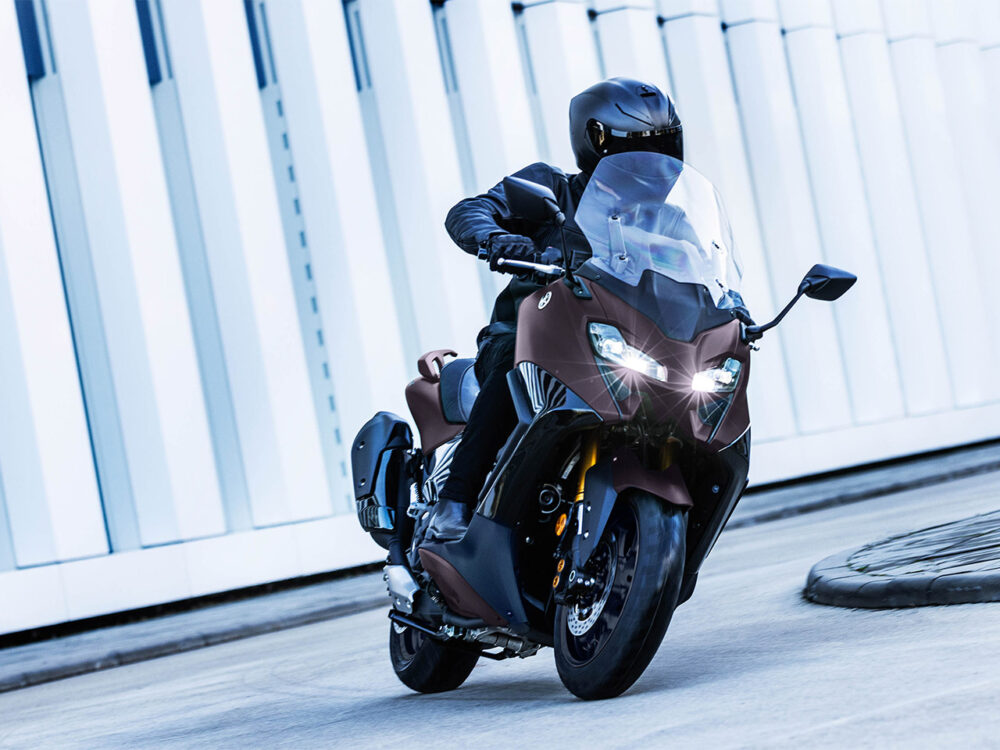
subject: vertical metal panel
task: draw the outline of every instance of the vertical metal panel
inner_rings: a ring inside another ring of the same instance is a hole
[[[1000,278],[1000,241],[997,234],[997,212],[1000,205],[1000,147],[995,103],[990,100],[984,73],[983,56],[977,39],[975,4],[970,0],[956,0],[949,2],[931,0],[930,6],[937,49],[938,66],[944,91],[946,110],[956,149],[957,163],[971,223],[973,245],[984,293],[988,301],[996,292],[996,280]],[[1000,325],[992,325],[994,348],[1000,348]],[[1000,389],[995,389],[993,395],[1000,396]]]
[[[205,4],[189,0],[171,0],[162,4],[174,75],[179,93],[202,227],[255,524],[260,526],[325,515],[331,510],[327,479],[299,327],[269,158],[244,10],[239,0],[225,0]]]
[[[197,351],[228,531],[246,530],[253,526],[250,502],[215,301],[209,270],[177,87],[171,71],[169,48],[163,27],[161,0],[149,0],[150,47],[143,47],[147,54],[147,66],[154,59],[162,79],[151,88],[151,92],[187,297]]]
[[[45,24],[46,32],[41,38],[48,73],[31,81],[31,94],[52,219],[77,358],[110,543],[113,550],[131,549],[141,545],[130,474],[100,306],[92,264],[76,166],[60,78],[56,70]]]
[[[331,495],[343,506],[354,497],[347,491],[347,466],[340,426],[339,401],[335,396],[327,340],[335,329],[326,330],[317,289],[311,224],[302,208],[299,165],[312,159],[295,159],[304,152],[294,148],[290,138],[283,84],[279,77],[272,41],[268,10],[264,2],[245,0],[244,4],[255,60],[260,57],[265,71],[265,86],[258,86],[274,179],[301,333],[327,472]],[[294,86],[296,68],[285,68],[294,74],[289,76]]]
[[[859,284],[834,306],[855,420],[860,423],[881,421],[902,416],[904,410],[896,354],[885,302],[885,290],[875,245],[857,146],[828,0],[794,1],[782,0],[780,7],[785,28],[785,42],[794,93],[825,260],[858,274]]]
[[[360,9],[356,0],[345,0],[343,6],[352,58],[352,64],[375,191],[387,260],[389,277],[394,295],[398,326],[402,340],[405,362],[412,363],[422,353],[419,340],[415,301],[416,290],[411,288],[402,237],[403,233],[396,206],[385,139],[382,132],[381,119],[373,85]]]
[[[550,2],[527,6],[523,11],[523,20],[531,73],[537,89],[537,97],[548,150],[546,161],[568,172],[577,171],[568,135],[568,108],[571,97],[600,80],[596,48],[585,5],[575,0],[554,0]]]
[[[748,15],[736,14],[724,15],[733,77],[746,141],[773,289],[778,299],[793,295],[803,275],[813,263],[822,260],[822,250],[815,218],[815,210],[776,11],[773,3],[724,3],[722,8],[745,11]],[[785,319],[780,332],[785,348],[799,429],[809,431],[820,431],[850,425],[852,417],[842,357],[832,310],[827,303],[806,300]]]
[[[107,541],[50,214],[18,26],[12,3],[0,5],[0,101],[4,102],[0,126],[0,362],[0,507],[0,543],[0,568],[30,565],[106,553]]]
[[[406,272],[412,291],[419,346],[423,351],[448,345],[465,352],[470,352],[487,311],[474,259],[462,253],[449,238],[442,225],[448,209],[464,196],[452,125],[442,79],[430,4],[400,0],[360,0],[357,5],[373,99],[378,115],[389,185],[378,185],[380,201],[392,200]]]
[[[855,0],[834,0],[833,6],[847,88],[875,239],[902,377],[901,384],[909,415],[949,409],[953,398],[936,295],[921,226],[921,218],[906,148],[902,118],[892,75],[892,69],[878,5]]]
[[[502,177],[538,160],[537,142],[533,135],[533,126],[521,58],[519,53],[515,20],[507,5],[486,0],[449,0],[446,6],[450,42],[472,154],[473,177],[476,189],[483,190],[500,181]]]
[[[625,5],[618,0],[598,0],[595,4],[597,35],[605,77],[626,76],[653,83],[667,93],[672,93],[672,87],[659,32],[653,0]]]
[[[941,318],[956,401],[961,407],[981,403],[996,395],[998,382],[979,376],[980,371],[995,369],[995,347],[984,343],[991,340],[990,324],[972,244],[973,240],[952,138],[946,112],[946,98],[938,71],[936,52],[924,3],[907,0],[882,0],[894,76],[903,118],[907,143]]]
[[[733,89],[732,78],[718,15],[694,4],[697,13],[675,3],[661,4],[662,12],[676,14],[665,19],[662,31],[670,66],[675,73],[673,82],[677,105],[684,125],[685,159],[705,174],[716,184],[725,200],[744,265],[743,286],[744,297],[754,318],[763,323],[777,312],[768,272],[741,126]],[[754,356],[750,395],[754,438],[759,440],[788,436],[796,430],[782,337],[771,336]],[[778,289],[779,298],[784,298],[790,290]]]
[[[225,530],[216,472],[157,139],[134,3],[124,0],[88,2],[57,0],[49,3],[49,15],[74,150],[93,265],[124,438],[143,544],[153,544],[221,533]]]
[[[482,192],[506,176],[539,159],[537,126],[532,114],[517,33],[517,25],[508,5],[487,0],[450,0],[437,10],[447,38],[438,42],[448,45],[451,66],[453,70],[455,90],[449,92],[449,98],[458,104],[465,128],[468,149],[468,175],[464,182],[465,191],[470,194]],[[490,273],[484,263],[479,270],[491,279],[483,288],[489,300],[507,283],[501,275]]]
[[[463,93],[459,85],[458,72],[452,45],[451,24],[444,4],[432,4],[432,13],[443,79],[454,133],[464,192],[468,195],[480,194],[485,188],[480,187],[476,178],[473,152],[463,99]],[[504,280],[501,275],[491,272],[486,264],[477,264],[477,271],[485,303],[492,300],[503,286]]]
[[[6,508],[6,504],[3,493],[3,477],[0,473],[0,573],[14,568],[16,564],[14,553],[13,538]]]
[[[369,163],[360,109],[351,73],[351,59],[342,11],[335,3],[284,1],[267,3],[275,62],[279,72],[289,148],[306,157],[296,159],[296,180],[301,202],[301,212],[307,222],[312,273],[325,333],[343,443],[349,445],[357,429],[378,409],[401,410],[406,371]],[[346,483],[338,496],[347,494]]]
[[[1000,122],[1000,3],[995,0],[978,0],[976,31],[978,40],[982,48],[984,71],[989,99],[993,105],[993,123]],[[994,142],[1000,145],[1000,128],[993,128]]]

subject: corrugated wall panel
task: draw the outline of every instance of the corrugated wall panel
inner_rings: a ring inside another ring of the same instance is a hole
[[[867,198],[889,311],[908,414],[932,413],[952,407],[953,398],[939,310],[921,225],[921,217],[907,152],[902,119],[879,7],[863,0],[834,0],[834,9],[845,78]],[[914,300],[920,300],[919,314],[914,308]]]
[[[333,3],[282,0],[266,4],[288,126],[288,144],[300,156],[296,161],[296,176],[310,244],[312,276],[315,282],[338,411],[341,443],[349,445],[355,433],[372,414],[373,405],[399,412],[404,408],[400,383],[405,382],[408,371],[403,356],[374,189],[342,10]]]
[[[775,4],[762,2],[749,9],[742,3],[723,3],[724,19],[729,25],[727,39],[736,92],[746,141],[773,289],[777,299],[793,296],[804,273],[823,257],[814,204]],[[780,334],[784,342],[799,431],[815,432],[846,426],[853,421],[838,333],[830,306],[806,300],[782,325]]]
[[[997,397],[998,382],[980,377],[981,368],[995,369],[996,365],[995,347],[982,345],[995,336],[979,278],[969,214],[966,205],[954,142],[947,117],[944,88],[938,72],[936,48],[930,34],[930,23],[924,3],[913,0],[883,0],[883,9],[895,82],[902,113],[908,149],[942,323],[957,405],[969,407]]]
[[[653,0],[624,4],[617,0],[597,0],[593,6],[596,15],[595,22],[604,77],[623,76],[638,78],[652,83],[668,94],[673,96],[673,87],[671,83],[658,26],[656,13]]]
[[[828,0],[782,0],[780,4],[788,62],[822,245],[822,258],[833,265],[851,269],[860,279],[852,293],[833,306],[844,360],[854,419],[859,424],[901,417],[904,411],[897,358],[886,309],[884,284],[878,261],[857,146]]]
[[[243,5],[239,0],[226,0],[205,4],[190,0],[168,0],[162,5],[198,201],[255,526],[261,526],[327,515],[332,509],[290,276],[267,145]]]
[[[944,92],[946,111],[955,145],[962,188],[971,223],[973,248],[988,305],[995,294],[996,279],[1000,279],[1000,256],[997,239],[997,210],[1000,205],[1000,153],[997,142],[998,122],[994,119],[997,109],[988,96],[981,48],[977,39],[975,6],[972,0],[930,0],[931,18],[937,50],[937,60]],[[993,330],[994,348],[1000,349],[1000,326]]]
[[[50,214],[18,26],[12,2],[0,5],[0,182],[0,352],[0,506],[0,569],[105,554],[108,546]]]
[[[459,164],[439,58],[430,5],[399,0],[357,0],[366,69],[370,77],[371,96],[379,118],[389,184],[377,185],[380,201],[392,201],[401,244],[392,260],[402,264],[410,290],[417,327],[417,353],[447,346],[464,353],[471,352],[487,309],[473,258],[457,253],[442,225],[447,210],[463,196]]]
[[[225,529],[217,478],[156,131],[133,1],[125,0],[92,1],[54,0],[48,3],[48,19],[65,102],[90,249],[90,259],[97,290],[136,509],[142,544],[149,545],[223,533]]]
[[[575,94],[599,80],[600,76],[596,47],[586,5],[576,0],[554,0],[536,4],[526,3],[520,20],[523,26],[531,77],[535,84],[535,97],[542,121],[548,153],[542,155],[545,160],[569,173],[578,172],[569,142],[567,121],[569,101]]]

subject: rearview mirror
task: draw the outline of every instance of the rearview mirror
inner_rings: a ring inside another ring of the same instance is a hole
[[[509,208],[514,216],[531,221],[541,223],[553,222],[560,225],[564,222],[565,217],[552,190],[545,186],[517,177],[509,176],[503,179],[504,191]]]
[[[826,301],[833,301],[842,296],[857,280],[856,276],[844,270],[822,264],[816,264],[807,273],[800,285],[800,292],[811,298]]]
[[[803,294],[811,298],[826,301],[832,301],[837,299],[845,293],[858,279],[855,275],[841,269],[822,264],[816,264],[807,273],[800,284],[795,296],[778,314],[774,319],[766,324],[747,326],[744,330],[744,340],[750,343],[756,341],[768,330],[776,326],[785,316]]]

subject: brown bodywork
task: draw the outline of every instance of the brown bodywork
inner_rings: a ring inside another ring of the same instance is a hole
[[[749,348],[742,341],[739,321],[735,320],[702,332],[689,343],[667,338],[653,321],[609,291],[594,283],[586,283],[592,298],[583,299],[576,296],[561,279],[527,297],[520,306],[515,361],[534,363],[565,384],[599,414],[607,425],[634,421],[641,411],[648,422],[656,424],[675,424],[681,434],[706,444],[710,449],[720,450],[740,437],[749,426],[746,386],[749,378]],[[619,402],[613,397],[598,367],[587,330],[590,322],[610,323],[621,331],[627,343],[652,357],[667,369],[667,383],[647,378],[620,366],[607,365],[619,379],[633,387],[629,396]],[[690,389],[693,375],[702,370],[719,365],[728,357],[741,361],[742,371],[727,410],[716,428],[704,423],[698,416],[698,407],[720,397],[716,394],[699,393]],[[549,292],[550,300],[540,309],[539,302]]]
[[[447,349],[441,349],[426,353],[418,361],[418,370],[420,377],[410,382],[405,389],[405,395],[408,407],[419,431],[421,450],[426,456],[458,435],[465,425],[450,423],[445,419],[440,395],[440,374],[447,356],[457,356],[455,351]]]
[[[435,552],[425,548],[419,548],[419,554],[422,565],[438,586],[450,609],[462,616],[481,619],[488,625],[497,626],[504,626],[508,624],[472,587],[451,564]]]

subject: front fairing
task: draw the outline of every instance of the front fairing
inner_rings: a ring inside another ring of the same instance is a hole
[[[607,424],[636,423],[652,434],[674,434],[699,441],[717,450],[735,440],[750,426],[745,392],[749,374],[749,349],[741,340],[741,267],[721,199],[711,182],[682,162],[657,153],[631,152],[605,157],[596,168],[577,207],[575,220],[590,245],[592,256],[577,272],[590,294],[576,295],[565,281],[558,281],[526,298],[520,308],[516,361],[532,363],[551,375],[589,404]],[[735,389],[727,393],[704,393],[694,390],[694,375],[721,366],[729,358],[741,363]],[[621,333],[609,358],[596,353],[587,328],[595,322]],[[634,367],[644,356],[653,368]]]
[[[556,379],[594,410],[606,425],[641,424],[650,434],[673,435],[698,441],[711,450],[720,450],[734,441],[749,427],[746,387],[749,375],[749,348],[742,342],[740,323],[727,313],[728,320],[718,320],[716,325],[696,331],[687,342],[666,336],[658,323],[603,286],[600,278],[584,280],[591,297],[587,299],[576,297],[564,282],[558,281],[526,298],[520,308],[515,362],[533,364]],[[642,350],[667,367],[666,383],[599,361],[592,348],[587,330],[591,322],[610,323],[620,330],[629,344]],[[719,364],[730,356],[743,364],[736,389],[730,394],[705,394],[691,390],[692,377],[696,372]]]

